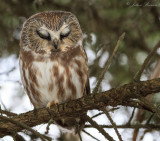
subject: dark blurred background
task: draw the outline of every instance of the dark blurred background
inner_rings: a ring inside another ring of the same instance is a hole
[[[80,23],[84,36],[84,42],[83,44],[88,56],[89,61],[91,88],[93,88],[98,77],[102,71],[110,54],[113,50],[120,35],[124,32],[126,32],[125,38],[120,45],[118,51],[114,57],[107,73],[106,74],[101,86],[100,90],[107,90],[113,87],[116,87],[128,83],[133,80],[133,77],[140,68],[145,58],[153,48],[160,38],[160,1],[156,1],[147,0],[149,1],[137,0],[138,1],[124,0],[120,1],[114,0],[111,1],[107,0],[1,0],[0,3],[0,89],[1,95],[5,90],[2,91],[3,87],[10,81],[10,73],[17,73],[18,65],[19,46],[20,32],[24,21],[32,15],[38,12],[57,10],[70,11],[76,15]],[[143,73],[141,80],[146,80],[150,75],[155,67],[157,58],[159,57],[160,50],[158,50],[151,60],[149,65]],[[16,92],[21,97],[23,97],[23,90],[17,90],[20,87],[16,87]],[[13,84],[19,82],[19,77],[11,80]],[[8,61],[4,61],[9,57],[14,61],[8,64]],[[3,106],[8,105],[3,100]],[[8,109],[12,109],[11,103]],[[15,91],[12,92],[14,96]],[[159,102],[156,97],[155,100]],[[11,65],[15,63],[17,65]]]

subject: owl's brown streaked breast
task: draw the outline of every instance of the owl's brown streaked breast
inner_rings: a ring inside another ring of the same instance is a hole
[[[49,101],[57,101],[60,103],[79,98],[83,96],[84,91],[87,80],[87,69],[86,58],[80,55],[82,53],[78,54],[71,59],[67,63],[64,63],[64,59],[60,57],[57,59],[53,59],[55,60],[46,57],[46,58],[40,60],[34,59],[30,62],[26,59],[23,60],[22,58],[24,54],[21,54],[20,59],[20,66],[21,72],[22,82],[27,93],[32,103],[36,108],[46,106]]]
[[[30,99],[32,104],[35,106],[37,105],[38,101],[40,101],[40,97],[39,92],[29,83],[31,82],[38,86],[37,76],[34,75],[37,73],[33,73],[35,72],[28,69],[30,65],[29,64],[28,65],[26,61],[25,63],[23,59],[22,61],[22,56],[20,56],[19,59],[20,72],[21,76],[22,83],[27,94],[28,94],[29,98]],[[32,93],[34,93],[34,97],[35,97],[34,99]],[[30,79],[31,77],[31,81]],[[36,79],[33,79],[34,78]]]

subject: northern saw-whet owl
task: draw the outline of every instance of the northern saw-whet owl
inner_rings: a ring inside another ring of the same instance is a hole
[[[31,102],[35,108],[39,108],[49,106],[54,103],[57,104],[80,98],[84,95],[90,93],[89,80],[87,61],[87,57],[82,45],[83,39],[83,34],[80,27],[79,23],[77,19],[72,13],[63,11],[52,11],[48,12],[44,12],[36,14],[30,17],[24,24],[21,32],[20,47],[20,54],[19,59],[21,79],[25,90],[28,95]],[[85,121],[80,118],[73,118],[67,117],[65,118],[56,120],[55,123],[61,127],[74,131],[76,134],[76,124],[79,124],[80,129],[82,129]]]

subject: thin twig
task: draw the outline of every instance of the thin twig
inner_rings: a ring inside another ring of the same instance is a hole
[[[13,134],[15,135],[12,135],[13,140],[16,141],[26,141],[23,136],[22,136],[18,134]]]
[[[51,118],[48,123],[46,129],[45,134],[48,134],[50,125],[55,121]]]
[[[95,94],[97,92],[100,85],[106,72],[107,71],[110,64],[114,56],[117,51],[121,41],[124,39],[125,33],[125,31],[119,38],[119,40],[118,40],[116,45],[111,55],[107,61],[107,62],[103,71],[99,78],[95,88],[94,87],[93,94]]]
[[[142,141],[146,133],[147,134],[148,132],[152,132],[151,131],[149,128],[148,130],[146,129],[143,133],[141,137],[140,136],[140,141]]]
[[[82,138],[79,130],[78,129],[78,134],[80,141],[82,141]]]
[[[106,136],[104,137],[110,141],[116,141],[106,132],[104,132],[106,131],[102,128],[94,121],[88,116],[86,115],[85,117],[86,121],[87,121],[95,128],[103,135]]]
[[[103,112],[101,112],[91,117],[92,119],[97,117],[105,113]]]
[[[130,129],[128,128],[134,129],[138,129],[142,128],[145,129],[149,129],[160,130],[160,125],[150,124],[136,124],[130,125],[127,124],[123,125],[116,125],[118,129],[119,128],[124,128],[122,129],[126,128]],[[113,125],[98,125],[102,128],[113,128]],[[85,128],[93,128],[93,126],[91,125],[85,125],[84,129]]]
[[[80,132],[79,124],[76,124],[76,130],[78,134],[80,141],[82,141],[82,138]]]
[[[36,136],[31,132],[27,130],[22,130],[21,132],[31,137],[32,136]],[[52,141],[53,139],[52,138],[47,136],[43,134],[40,134],[45,138],[46,138],[47,141]],[[35,138],[37,137],[33,137]],[[35,130],[35,129],[34,128],[34,130]]]
[[[34,134],[38,137],[43,141],[45,141],[45,138],[45,137],[38,132],[34,130],[25,124],[14,120],[10,118],[0,115],[0,119],[5,120],[3,121],[8,121],[21,127],[24,129],[24,128],[28,130]],[[48,140],[49,137],[46,138]]]
[[[135,108],[136,110],[135,106],[132,112],[131,116],[127,123],[128,124],[130,124],[132,120],[135,113]]]
[[[150,124],[149,123],[153,117],[154,115],[154,114],[153,112],[147,121],[146,124]]]
[[[7,115],[8,116],[17,116],[17,114],[15,113],[4,110],[0,109],[0,113],[3,114]]]
[[[89,136],[98,141],[101,141],[99,140],[86,131],[85,130],[81,130]]]
[[[110,109],[109,108],[108,112],[114,112],[114,111],[119,109],[119,107],[114,107]]]
[[[92,119],[97,117],[105,113],[103,112],[101,112],[91,117]],[[109,108],[108,112],[113,112],[115,110],[119,109],[119,107],[114,108],[116,107],[114,107],[110,109]]]
[[[14,67],[9,70],[5,72],[1,72],[0,75],[4,75],[4,74],[8,75],[8,74],[16,69],[15,65]]]
[[[159,118],[160,118],[160,113],[159,109],[156,108],[154,104],[153,104],[143,97],[137,94],[136,95],[139,100],[140,100],[140,104],[141,103],[147,108],[151,110],[152,110],[152,112],[156,113]]]
[[[116,125],[112,119],[108,111],[104,108],[103,107],[103,112],[104,112],[111,123],[112,124],[115,131],[120,141],[123,141],[121,136],[118,130],[117,129]]]
[[[134,78],[134,81],[140,81],[140,78],[144,70],[148,64],[151,58],[159,47],[160,47],[160,40],[155,46],[153,50],[152,50],[144,61],[144,62],[141,68],[136,74]]]
[[[128,104],[130,108],[131,107],[141,109],[146,110],[150,112],[155,113],[152,109],[145,105],[143,105],[145,104],[138,100],[131,100],[133,99],[129,100],[128,99],[127,103],[122,105],[123,106],[128,106]]]

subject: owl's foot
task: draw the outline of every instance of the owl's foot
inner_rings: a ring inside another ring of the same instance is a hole
[[[54,101],[48,102],[47,107],[49,109],[52,107],[50,106],[56,105],[58,108],[58,100]]]
[[[58,109],[58,100],[57,100],[55,101],[48,102],[47,107],[46,105],[47,109],[47,110],[51,117],[52,117],[52,114],[50,110],[52,108],[50,107],[54,105],[57,106]],[[59,109],[58,110],[59,112]]]

